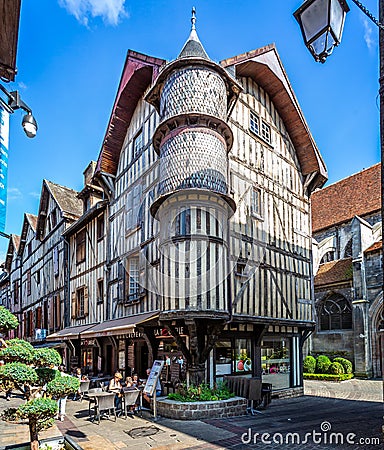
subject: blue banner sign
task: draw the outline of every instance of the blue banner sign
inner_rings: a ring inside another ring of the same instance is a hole
[[[0,104],[0,231],[4,233],[5,227],[6,217],[7,195],[7,184],[8,162],[9,129],[9,113],[3,109]]]

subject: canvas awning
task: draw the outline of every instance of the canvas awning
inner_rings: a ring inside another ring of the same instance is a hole
[[[139,314],[117,319],[102,322],[88,329],[81,332],[81,338],[90,338],[108,336],[113,336],[120,335],[128,333],[133,332],[137,325],[142,324],[158,317],[160,312],[154,311],[150,312]]]
[[[78,339],[81,333],[99,324],[84,324],[86,325],[82,325],[70,327],[65,328],[57,332],[47,336],[46,339],[48,341],[56,341],[74,339]]]

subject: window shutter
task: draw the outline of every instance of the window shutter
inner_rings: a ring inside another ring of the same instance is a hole
[[[84,316],[88,316],[89,312],[89,299],[88,290],[88,286],[85,286],[84,291]]]
[[[72,292],[71,301],[71,318],[74,319],[76,318],[77,314],[76,308],[77,304],[76,299],[76,292]]]
[[[55,305],[56,303],[55,310],[56,311],[55,324],[56,328],[61,328],[61,304],[60,297],[58,294],[55,298]]]
[[[41,329],[42,327],[42,308],[43,307],[39,306],[36,311],[36,327],[37,329]]]
[[[54,327],[54,306],[53,299],[51,296],[48,301],[49,317],[49,329],[53,329]]]

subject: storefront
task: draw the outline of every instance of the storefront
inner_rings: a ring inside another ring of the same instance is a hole
[[[253,324],[233,324],[224,330],[214,349],[212,357],[209,362],[209,372],[211,376],[211,381],[218,381],[223,379],[224,375],[255,376],[261,378],[263,382],[272,384],[273,392],[300,386],[300,354],[299,343],[300,333],[298,327],[270,326],[261,334],[253,329]]]

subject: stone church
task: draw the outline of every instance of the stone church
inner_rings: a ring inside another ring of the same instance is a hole
[[[380,163],[315,192],[311,196],[312,208],[312,225],[314,244],[315,299],[316,311],[316,332],[309,341],[309,352],[317,354],[322,353],[333,355],[339,353],[353,361],[356,375],[367,377],[381,377],[383,368],[381,364],[383,350],[380,330],[384,329],[384,317],[383,304],[381,202],[380,190],[381,184]]]

